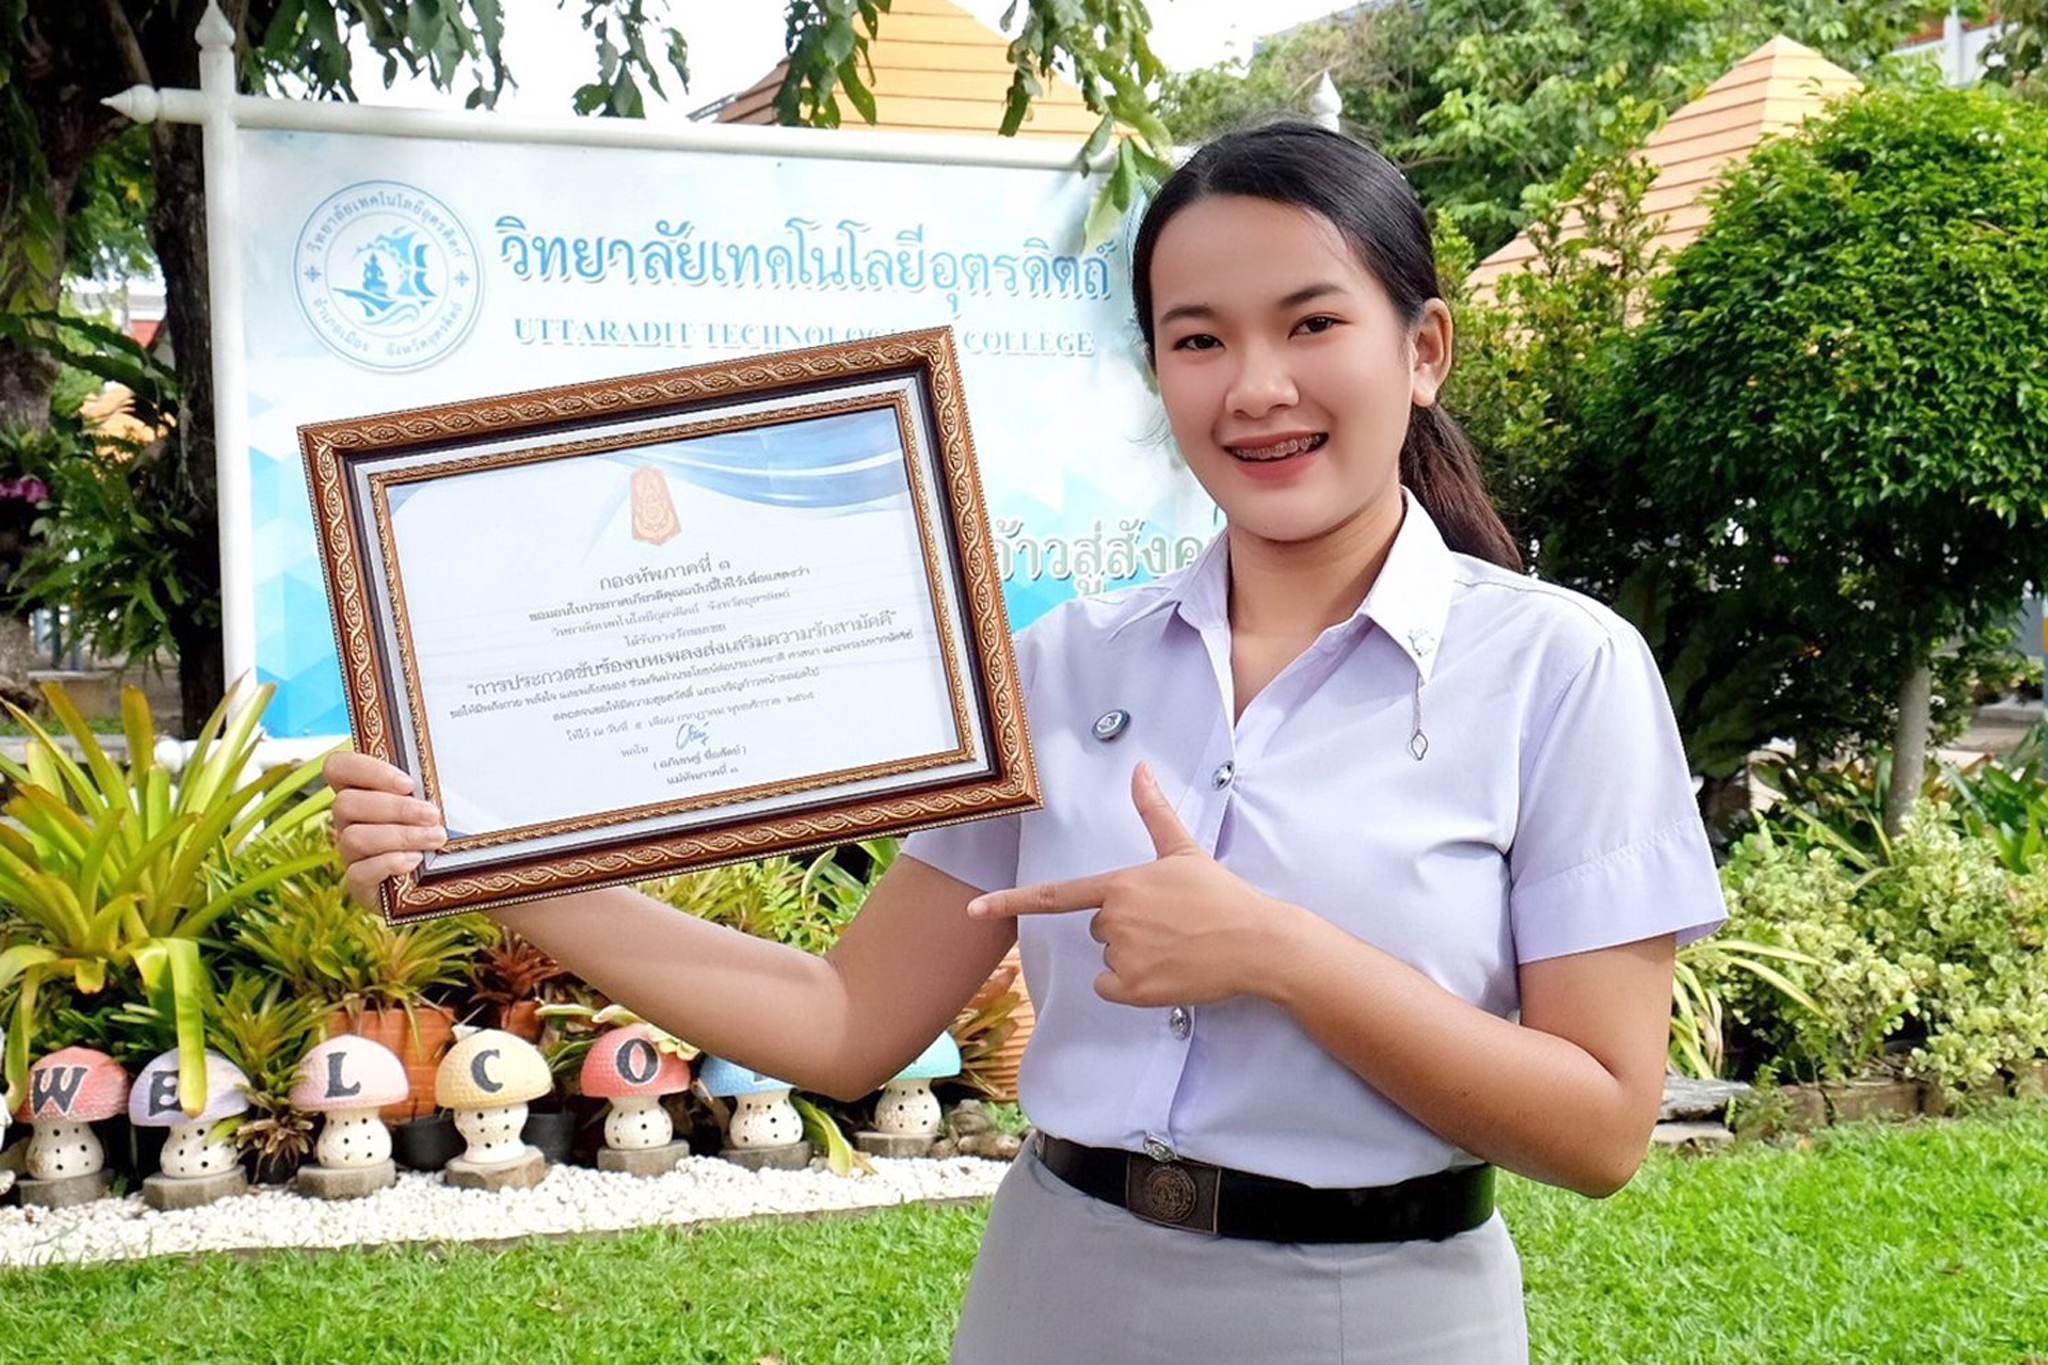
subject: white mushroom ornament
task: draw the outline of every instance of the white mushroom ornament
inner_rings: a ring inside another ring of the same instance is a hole
[[[856,1144],[864,1151],[883,1156],[915,1156],[925,1154],[943,1129],[941,1105],[930,1087],[933,1080],[957,1076],[962,1062],[958,1046],[949,1033],[943,1032],[886,1085],[875,1106],[874,1129],[856,1134]]]
[[[232,1136],[218,1137],[216,1130],[221,1121],[248,1111],[247,1076],[226,1057],[210,1049],[204,1053],[205,1104],[197,1114],[188,1113],[181,1103],[180,1084],[181,1049],[174,1048],[153,1058],[138,1074],[128,1096],[129,1122],[139,1128],[169,1128],[159,1161],[159,1172],[143,1181],[145,1199],[154,1207],[185,1207],[236,1194],[247,1187]]]
[[[727,1127],[727,1146],[719,1155],[750,1167],[770,1166],[800,1168],[810,1161],[810,1144],[803,1139],[802,1119],[790,1101],[792,1084],[714,1056],[706,1061],[698,1078],[708,1096],[733,1099],[734,1109]]]
[[[584,1095],[611,1101],[604,1128],[606,1147],[599,1155],[601,1169],[639,1167],[665,1160],[670,1165],[687,1153],[687,1143],[674,1142],[674,1124],[661,1098],[688,1089],[691,1079],[689,1063],[661,1046],[669,1037],[645,1022],[609,1030],[597,1038],[584,1058],[578,1084]],[[625,1162],[613,1155],[630,1152],[662,1153],[661,1157],[648,1156],[638,1163]]]
[[[75,1045],[42,1058],[29,1070],[27,1096],[15,1116],[33,1126],[27,1157],[27,1170],[31,1180],[48,1182],[100,1175],[104,1170],[104,1148],[89,1125],[121,1113],[128,1097],[128,1074],[106,1053]]]
[[[468,1144],[466,1153],[450,1162],[444,1174],[459,1184],[466,1176],[529,1165],[544,1169],[545,1159],[539,1150],[521,1140],[529,1102],[552,1091],[552,1076],[540,1051],[522,1038],[503,1030],[483,1028],[458,1041],[443,1058],[436,1072],[435,1103],[453,1112],[456,1128]]]
[[[407,1100],[411,1088],[401,1059],[391,1049],[370,1038],[342,1033],[314,1047],[302,1061],[288,1101],[295,1109],[324,1116],[323,1126],[313,1151],[315,1167],[300,1169],[299,1189],[317,1197],[339,1198],[367,1194],[396,1182],[391,1135],[379,1112],[382,1106]]]

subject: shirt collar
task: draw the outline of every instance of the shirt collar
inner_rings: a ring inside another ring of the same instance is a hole
[[[1403,486],[1403,519],[1379,574],[1353,616],[1324,632],[1324,639],[1350,633],[1362,617],[1380,628],[1413,663],[1422,682],[1428,682],[1441,645],[1453,589],[1454,559],[1439,530],[1413,493]],[[1228,530],[1219,532],[1196,560],[1177,574],[1160,582],[1161,595],[1152,604],[1153,609],[1171,606],[1194,628],[1228,630]]]

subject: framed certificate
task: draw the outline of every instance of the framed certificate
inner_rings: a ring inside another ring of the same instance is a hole
[[[414,774],[417,794],[442,809],[449,840],[411,872],[382,884],[383,911],[395,923],[1035,807],[1038,787],[950,331],[938,329],[301,427],[301,440],[356,748]]]

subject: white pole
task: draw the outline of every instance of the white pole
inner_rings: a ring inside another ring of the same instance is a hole
[[[236,127],[492,142],[672,149],[777,157],[805,157],[1046,169],[1078,169],[1079,140],[1033,140],[860,129],[852,132],[795,127],[704,123],[669,124],[639,119],[517,116],[478,110],[435,110],[236,95],[225,105]],[[103,102],[136,122],[211,123],[216,106],[209,92],[136,86]],[[1099,154],[1090,169],[1104,170],[1114,161],[1114,150]]]
[[[1310,102],[1310,111],[1313,121],[1327,130],[1338,131],[1342,107],[1341,98],[1329,74],[1326,70],[1322,75]]]
[[[215,0],[210,0],[195,34],[200,48],[201,93],[205,104],[203,143],[219,540],[220,544],[224,671],[230,695],[241,685],[254,686],[255,622],[250,536],[252,496],[248,457],[241,234],[239,223],[239,171],[236,154],[234,31]]]

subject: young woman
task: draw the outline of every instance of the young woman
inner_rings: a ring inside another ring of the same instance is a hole
[[[955,1362],[1524,1362],[1527,1352],[1519,1259],[1491,1199],[1494,1166],[1600,1198],[1624,1186],[1643,1157],[1662,1091],[1674,944],[1710,933],[1723,919],[1719,887],[1659,672],[1637,632],[1596,601],[1525,577],[1461,434],[1435,403],[1451,364],[1453,333],[1418,203],[1386,160],[1338,134],[1287,122],[1219,138],[1174,173],[1144,216],[1132,259],[1137,319],[1178,447],[1229,523],[1195,565],[1159,581],[1057,608],[1018,636],[1019,661],[1046,801],[1041,811],[918,834],[830,953],[821,959],[679,915],[631,889],[603,889],[505,909],[497,916],[611,996],[708,1050],[846,1100],[871,1092],[943,1028],[1017,939],[1038,1024],[1023,1066],[1020,1098],[1039,1131],[995,1198],[953,1347]],[[404,773],[354,754],[327,767],[350,888],[363,900],[443,837]]]

